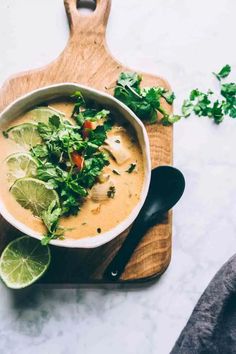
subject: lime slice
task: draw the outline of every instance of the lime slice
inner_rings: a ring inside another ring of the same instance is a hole
[[[27,153],[23,153],[19,152],[20,153],[15,153],[10,155],[6,160],[7,168],[7,176],[8,180],[10,183],[14,183],[16,179],[27,177],[35,177],[37,174],[37,169],[38,165],[36,161],[31,155]]]
[[[50,250],[48,246],[42,246],[40,241],[27,236],[23,236],[9,243],[2,253],[0,260],[0,276],[3,281],[9,288],[16,289],[20,289],[26,287],[30,285],[40,278],[45,272],[48,268],[51,259]]]
[[[42,212],[48,210],[48,209],[52,202],[55,202],[55,205],[59,205],[59,198],[57,193],[55,190],[49,189],[46,183],[40,180],[32,178],[23,178],[15,181],[13,185],[10,190],[12,194],[16,200],[23,208],[28,209],[32,211],[33,215],[41,217]]]
[[[61,118],[64,118],[65,116],[62,112],[58,111],[53,108],[49,107],[44,107],[38,107],[28,112],[27,114],[29,117],[37,122],[48,123],[48,118],[54,115],[55,115]]]
[[[37,124],[31,123],[24,123],[19,125],[12,127],[7,130],[8,137],[13,140],[17,143],[26,148],[31,148],[42,142],[41,138],[37,130]]]

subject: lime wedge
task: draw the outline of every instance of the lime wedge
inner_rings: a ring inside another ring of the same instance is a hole
[[[55,205],[59,205],[59,198],[57,193],[55,190],[49,189],[46,183],[40,180],[32,178],[23,178],[15,181],[13,185],[10,190],[12,194],[16,200],[23,208],[28,209],[36,216],[41,217],[42,212],[48,210],[48,209],[52,202],[55,202]]]
[[[37,174],[37,169],[38,165],[36,161],[31,155],[27,153],[23,153],[19,152],[20,153],[15,153],[10,155],[5,161],[7,165],[7,176],[8,180],[10,183],[14,183],[16,179],[27,177],[35,177]]]
[[[37,122],[48,123],[48,120],[50,116],[56,115],[61,118],[64,118],[65,116],[62,112],[58,111],[51,107],[46,107],[42,106],[44,107],[38,107],[28,112],[27,114],[29,117]]]
[[[31,123],[25,123],[12,127],[7,130],[8,137],[13,140],[17,143],[24,147],[28,149],[33,147],[42,142],[41,138],[37,130],[37,124]]]
[[[23,236],[9,243],[2,253],[0,260],[0,276],[3,281],[9,288],[16,289],[20,289],[26,287],[30,285],[40,278],[45,272],[48,268],[51,259],[50,250],[48,246],[42,246],[40,241],[27,236]]]

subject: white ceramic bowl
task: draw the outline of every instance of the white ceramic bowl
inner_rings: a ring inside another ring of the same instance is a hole
[[[53,240],[49,243],[58,246],[76,248],[92,248],[100,246],[112,240],[130,226],[137,216],[146,198],[150,182],[151,172],[150,150],[149,141],[146,130],[143,124],[129,108],[113,97],[97,90],[82,85],[71,83],[64,83],[45,87],[31,92],[11,103],[0,115],[0,129],[6,122],[10,124],[17,116],[45,101],[62,96],[68,96],[79,90],[85,98],[91,99],[117,112],[134,127],[143,153],[144,172],[144,181],[139,203],[138,203],[129,216],[110,231],[99,234],[99,235],[76,240],[72,239],[58,240]],[[7,221],[22,232],[37,239],[41,239],[42,235],[36,232],[14,218],[5,207],[4,203],[0,199],[0,212]]]

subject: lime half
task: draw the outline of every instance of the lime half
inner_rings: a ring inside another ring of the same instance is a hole
[[[57,193],[55,190],[49,189],[46,183],[40,180],[32,178],[23,178],[15,181],[13,185],[10,190],[12,194],[16,200],[23,208],[28,209],[32,211],[33,215],[41,217],[43,211],[47,211],[52,202],[59,206],[59,198]]]
[[[13,140],[17,143],[24,147],[28,149],[33,147],[42,142],[42,140],[37,130],[37,124],[31,123],[25,123],[12,127],[7,130],[8,137]]]
[[[10,155],[5,161],[7,165],[7,176],[8,180],[10,183],[14,183],[16,179],[27,177],[35,177],[37,174],[37,169],[38,165],[36,161],[31,155],[27,153],[23,153],[19,152],[20,153],[15,153]]]
[[[0,276],[3,281],[9,288],[16,289],[20,289],[26,287],[30,285],[40,278],[45,272],[48,268],[51,259],[50,250],[48,246],[42,246],[40,241],[27,236],[23,236],[9,243],[2,253],[0,260]]]
[[[65,116],[62,112],[58,111],[51,107],[47,107],[43,106],[42,107],[38,107],[28,112],[27,115],[28,115],[30,119],[34,120],[37,122],[48,123],[49,116],[50,117],[55,115],[61,118],[64,118]]]

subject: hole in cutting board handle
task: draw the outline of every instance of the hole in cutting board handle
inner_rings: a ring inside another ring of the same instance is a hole
[[[96,0],[77,0],[77,9],[80,10],[78,11],[84,15],[88,15],[95,11],[96,7]]]

